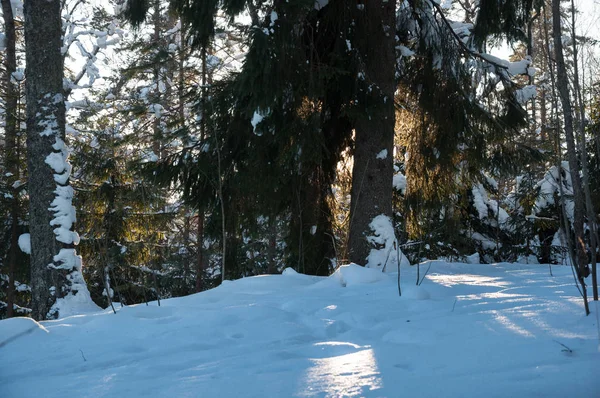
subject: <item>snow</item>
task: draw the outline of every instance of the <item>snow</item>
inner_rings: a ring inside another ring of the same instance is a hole
[[[254,113],[252,118],[251,120],[251,124],[253,128],[253,132],[258,136],[262,136],[262,132],[259,130],[258,132],[256,129],[257,127],[270,112],[270,108],[265,112],[260,111],[262,110],[257,109]]]
[[[398,45],[396,48],[398,49],[403,57],[410,57],[415,55],[414,51],[413,51],[406,47],[401,45]]]
[[[326,6],[329,2],[329,0],[315,0],[314,7],[314,9],[319,10]]]
[[[516,97],[520,104],[522,105],[526,103],[537,96],[537,87],[534,85],[528,85],[520,89],[516,90]]]
[[[71,272],[67,275],[70,285],[69,290],[65,296],[57,299],[47,315],[50,319],[54,314],[58,314],[62,318],[85,313],[96,312],[101,309],[97,305],[93,303],[82,274],[82,261],[81,256],[77,255],[75,249],[62,249],[53,259],[54,263],[59,264],[57,267],[50,263],[49,267],[60,269],[70,270]]]
[[[477,232],[473,232],[471,235],[471,238],[476,241],[478,241],[482,248],[482,249],[487,250],[492,250],[498,247],[498,243],[483,235]]]
[[[477,252],[473,254],[466,257],[466,262],[469,264],[480,264],[480,256]]]
[[[76,221],[75,209],[72,203],[74,192],[72,186],[57,186],[55,192],[56,196],[51,204],[50,210],[54,213],[54,219],[50,221],[50,225],[55,226],[54,232],[58,241],[67,244],[73,244],[77,245],[79,242],[79,237],[77,233],[71,230],[73,225]]]
[[[376,155],[376,159],[386,159],[388,155],[388,153],[387,149],[383,149]]]
[[[31,254],[31,250],[30,235],[29,233],[24,233],[19,236],[18,240],[18,244],[21,251],[27,254]]]
[[[382,214],[375,217],[369,225],[373,235],[367,236],[366,239],[370,243],[372,248],[368,257],[366,267],[384,271],[385,272],[392,272],[397,270],[398,262],[398,253],[400,256],[400,263],[403,265],[409,265],[408,260],[397,246],[397,242],[393,226],[390,218]]]
[[[273,27],[278,19],[278,16],[277,12],[273,10],[274,11],[271,11],[270,19],[271,21],[269,26],[272,27]]]
[[[483,187],[481,184],[477,184],[472,188],[473,202],[475,208],[476,208],[480,220],[486,219],[488,215],[487,196]]]
[[[24,77],[24,72],[21,70],[19,70],[12,73],[12,77],[17,81],[23,81],[25,76]]]
[[[407,181],[405,175],[400,172],[398,172],[394,174],[393,179],[393,187],[404,195],[406,191],[407,183]]]
[[[568,266],[553,266],[554,277],[550,277],[547,266],[510,264],[481,265],[455,264],[436,261],[421,286],[415,286],[416,268],[408,266],[402,268],[402,298],[397,295],[396,275],[351,265],[345,266],[328,278],[302,275],[289,268],[282,274],[241,279],[200,294],[180,298],[126,307],[116,306],[117,314],[105,310],[39,323],[23,317],[0,321],[0,343],[14,336],[21,335],[0,348],[0,397],[62,397],[66,396],[113,397],[181,397],[185,396],[228,397],[399,397],[595,397],[600,389],[597,367],[600,362],[596,313],[600,306],[591,302],[592,315],[586,318]]]
[[[506,70],[510,76],[525,75],[532,75],[535,71],[530,69],[531,62],[531,58],[527,56],[522,60],[514,62],[511,62],[486,53],[480,53],[479,55],[484,59],[489,62],[498,65]]]
[[[23,17],[23,1],[21,0],[12,0],[10,1],[13,13],[13,16],[18,17]]]

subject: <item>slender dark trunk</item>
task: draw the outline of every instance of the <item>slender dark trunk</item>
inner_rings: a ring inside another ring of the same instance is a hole
[[[152,149],[154,154],[160,159],[164,159],[163,148],[163,138],[160,118],[155,117],[153,121],[153,126]],[[152,40],[154,45],[159,46],[160,42],[161,20],[161,9],[159,0],[154,0],[153,9],[154,7],[153,22],[153,31]],[[155,93],[156,97],[154,101],[157,104],[162,104],[162,94],[160,89],[161,67],[158,62],[155,61],[153,67],[153,76],[155,87]]]
[[[183,241],[182,245],[184,249],[183,266],[183,275],[184,285],[187,292],[188,281],[188,277],[190,272],[189,263],[189,256],[190,234],[190,222],[189,209],[185,205],[183,209],[184,214],[183,217],[184,217],[183,236],[182,235]]]
[[[277,220],[275,216],[271,216],[269,219],[269,235],[268,258],[268,265],[267,274],[273,274],[277,273],[276,255],[277,235]],[[250,251],[253,252],[253,250]]]
[[[534,55],[533,35],[533,27],[535,20],[540,16],[536,14],[535,16],[531,18],[528,24],[527,29],[528,40],[527,43],[527,54],[533,61],[535,54]],[[534,134],[537,129],[536,106],[536,98],[534,97],[531,101],[531,111],[532,131]],[[529,75],[528,80],[529,85],[535,85],[535,75]]]
[[[357,14],[356,23],[357,40],[355,44],[363,66],[364,83],[360,92],[362,115],[355,120],[355,134],[354,161],[352,173],[353,179],[351,193],[350,225],[348,245],[348,257],[350,261],[364,266],[372,248],[366,237],[372,234],[370,224],[375,217],[384,215],[392,219],[393,145],[395,121],[394,103],[395,81],[395,0],[375,0],[364,3],[364,9]]]
[[[184,100],[185,90],[185,69],[186,49],[185,34],[184,23],[180,17],[179,21],[181,28],[180,28],[178,66],[178,82],[177,86],[178,100],[178,113],[179,121],[181,128],[185,128],[185,104]]]
[[[564,129],[567,146],[567,156],[573,188],[575,244],[578,280],[582,288],[586,315],[590,313],[587,298],[586,288],[584,279],[587,275],[588,270],[587,257],[584,238],[584,195],[581,183],[573,127],[573,115],[568,84],[568,79],[563,52],[560,5],[560,0],[552,0],[553,26],[553,34],[557,72],[557,86],[562,107],[564,120]]]
[[[196,292],[201,292],[204,288],[203,277],[205,268],[204,253],[204,249],[203,245],[204,241],[204,213],[202,209],[199,209],[197,219],[197,242],[196,265],[196,281],[195,286]]]
[[[596,259],[597,245],[597,221],[591,195],[589,176],[587,151],[585,133],[585,109],[580,82],[579,73],[578,45],[577,41],[575,19],[575,7],[574,0],[571,0],[571,25],[572,29],[574,76],[573,86],[576,95],[575,97],[578,107],[578,119],[579,123],[578,134],[579,147],[582,167],[583,186],[590,236],[589,235],[590,242],[592,270],[592,283],[593,299],[598,302],[597,267]]]
[[[7,317],[14,317],[15,289],[15,276],[18,251],[19,219],[19,192],[21,188],[13,182],[19,181],[20,175],[18,141],[18,120],[17,116],[18,106],[18,90],[13,82],[13,74],[16,70],[16,34],[15,23],[10,0],[2,0],[2,6],[6,39],[5,66],[4,76],[5,84],[4,90],[5,112],[5,155],[6,169],[10,174],[9,183],[12,187],[12,197],[10,211],[10,219],[11,223],[10,242],[7,259],[8,266],[7,313]]]

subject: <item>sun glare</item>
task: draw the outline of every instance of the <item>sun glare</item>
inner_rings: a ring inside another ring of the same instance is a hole
[[[307,372],[303,385],[303,390],[297,395],[304,396],[322,395],[324,393],[326,397],[336,397],[363,396],[364,392],[382,388],[383,384],[373,350],[368,346],[360,346],[351,343],[337,342],[325,342],[315,344],[315,347],[323,348],[325,354],[331,351],[332,356],[312,359],[313,365]],[[358,351],[340,355],[334,355],[341,351]]]

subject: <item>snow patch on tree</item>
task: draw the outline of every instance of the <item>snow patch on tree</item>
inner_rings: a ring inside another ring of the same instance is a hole
[[[18,240],[18,244],[21,251],[27,254],[31,254],[31,250],[30,235],[29,233],[24,233],[19,236]]]
[[[101,310],[92,300],[86,284],[83,278],[82,269],[82,261],[81,256],[77,255],[74,249],[61,249],[58,255],[54,256],[54,263],[59,265],[50,264],[49,267],[59,269],[72,270],[67,276],[69,284],[63,287],[65,295],[57,300],[51,308],[48,314],[48,320],[57,317],[63,318],[68,316],[77,315],[90,312],[95,312]]]
[[[515,95],[520,104],[524,104],[531,100],[537,96],[537,87],[534,85],[528,85],[518,90],[517,89]]]
[[[397,253],[400,254],[401,265],[409,265],[408,260],[397,247],[397,242],[393,226],[389,217],[383,214],[375,217],[369,225],[370,229],[373,231],[373,235],[367,237],[367,241],[371,244],[372,248],[367,258],[367,262],[366,267],[380,270],[384,272],[393,272],[397,271],[397,262],[398,260]]]
[[[486,203],[484,199],[486,195],[481,184],[478,184],[472,188],[473,200],[473,204],[478,213],[479,219],[484,220],[488,215],[488,208]]]
[[[55,216],[53,220],[51,220],[50,225],[55,226],[54,232],[58,241],[67,244],[79,244],[79,235],[71,229],[76,220],[75,209],[72,205],[72,201],[74,192],[72,186],[57,186],[55,192],[56,196],[52,203],[49,210],[53,211]]]
[[[251,120],[251,124],[253,128],[253,132],[258,136],[259,136],[263,135],[262,134],[261,130],[257,131],[257,126],[262,122],[265,117],[269,115],[270,111],[270,109],[264,112],[259,109],[257,109],[254,113],[252,118]]]
[[[319,10],[326,6],[329,2],[329,0],[316,0],[314,4],[314,8],[315,10]]]
[[[398,172],[394,174],[393,179],[393,187],[404,195],[406,193],[407,181],[405,175],[400,172]]]
[[[72,168],[68,160],[70,152],[61,135],[56,116],[52,115],[38,123],[44,127],[41,136],[54,136],[53,152],[46,157],[45,162],[53,171],[53,178],[56,183],[55,196],[48,210],[52,212],[54,216],[50,222],[57,241],[67,245],[77,245],[80,239],[78,234],[71,229],[76,221],[76,213],[73,203],[74,190],[68,183]],[[54,291],[59,297],[48,313],[48,318],[63,317],[92,310],[96,312],[99,308],[92,301],[83,277],[81,258],[73,248],[63,248],[53,257],[53,261],[47,268],[65,270],[67,282],[62,285],[62,292],[57,292],[55,286]],[[47,94],[46,97],[57,103],[65,100],[61,94]]]
[[[532,73],[529,69],[531,64],[531,57],[527,56],[523,59],[519,61],[513,62],[508,61],[486,53],[480,53],[479,55],[487,61],[491,63],[499,66],[505,70],[511,76],[524,75]]]

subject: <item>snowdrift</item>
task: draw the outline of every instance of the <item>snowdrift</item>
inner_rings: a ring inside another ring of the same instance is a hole
[[[401,272],[403,297],[398,297],[397,274],[380,272],[355,265],[342,266],[329,278],[306,276],[289,269],[281,275],[260,276],[226,283],[215,289],[195,295],[145,304],[121,308],[116,315],[106,310],[39,323],[22,317],[0,322],[0,342],[18,336],[0,348],[0,397],[342,397],[351,396],[382,397],[535,397],[600,396],[597,303],[591,303],[592,315],[586,318],[569,267],[554,267],[554,278],[549,275],[547,266],[506,264],[488,265],[452,264],[436,261],[421,286],[415,286],[415,267],[404,267]]]

